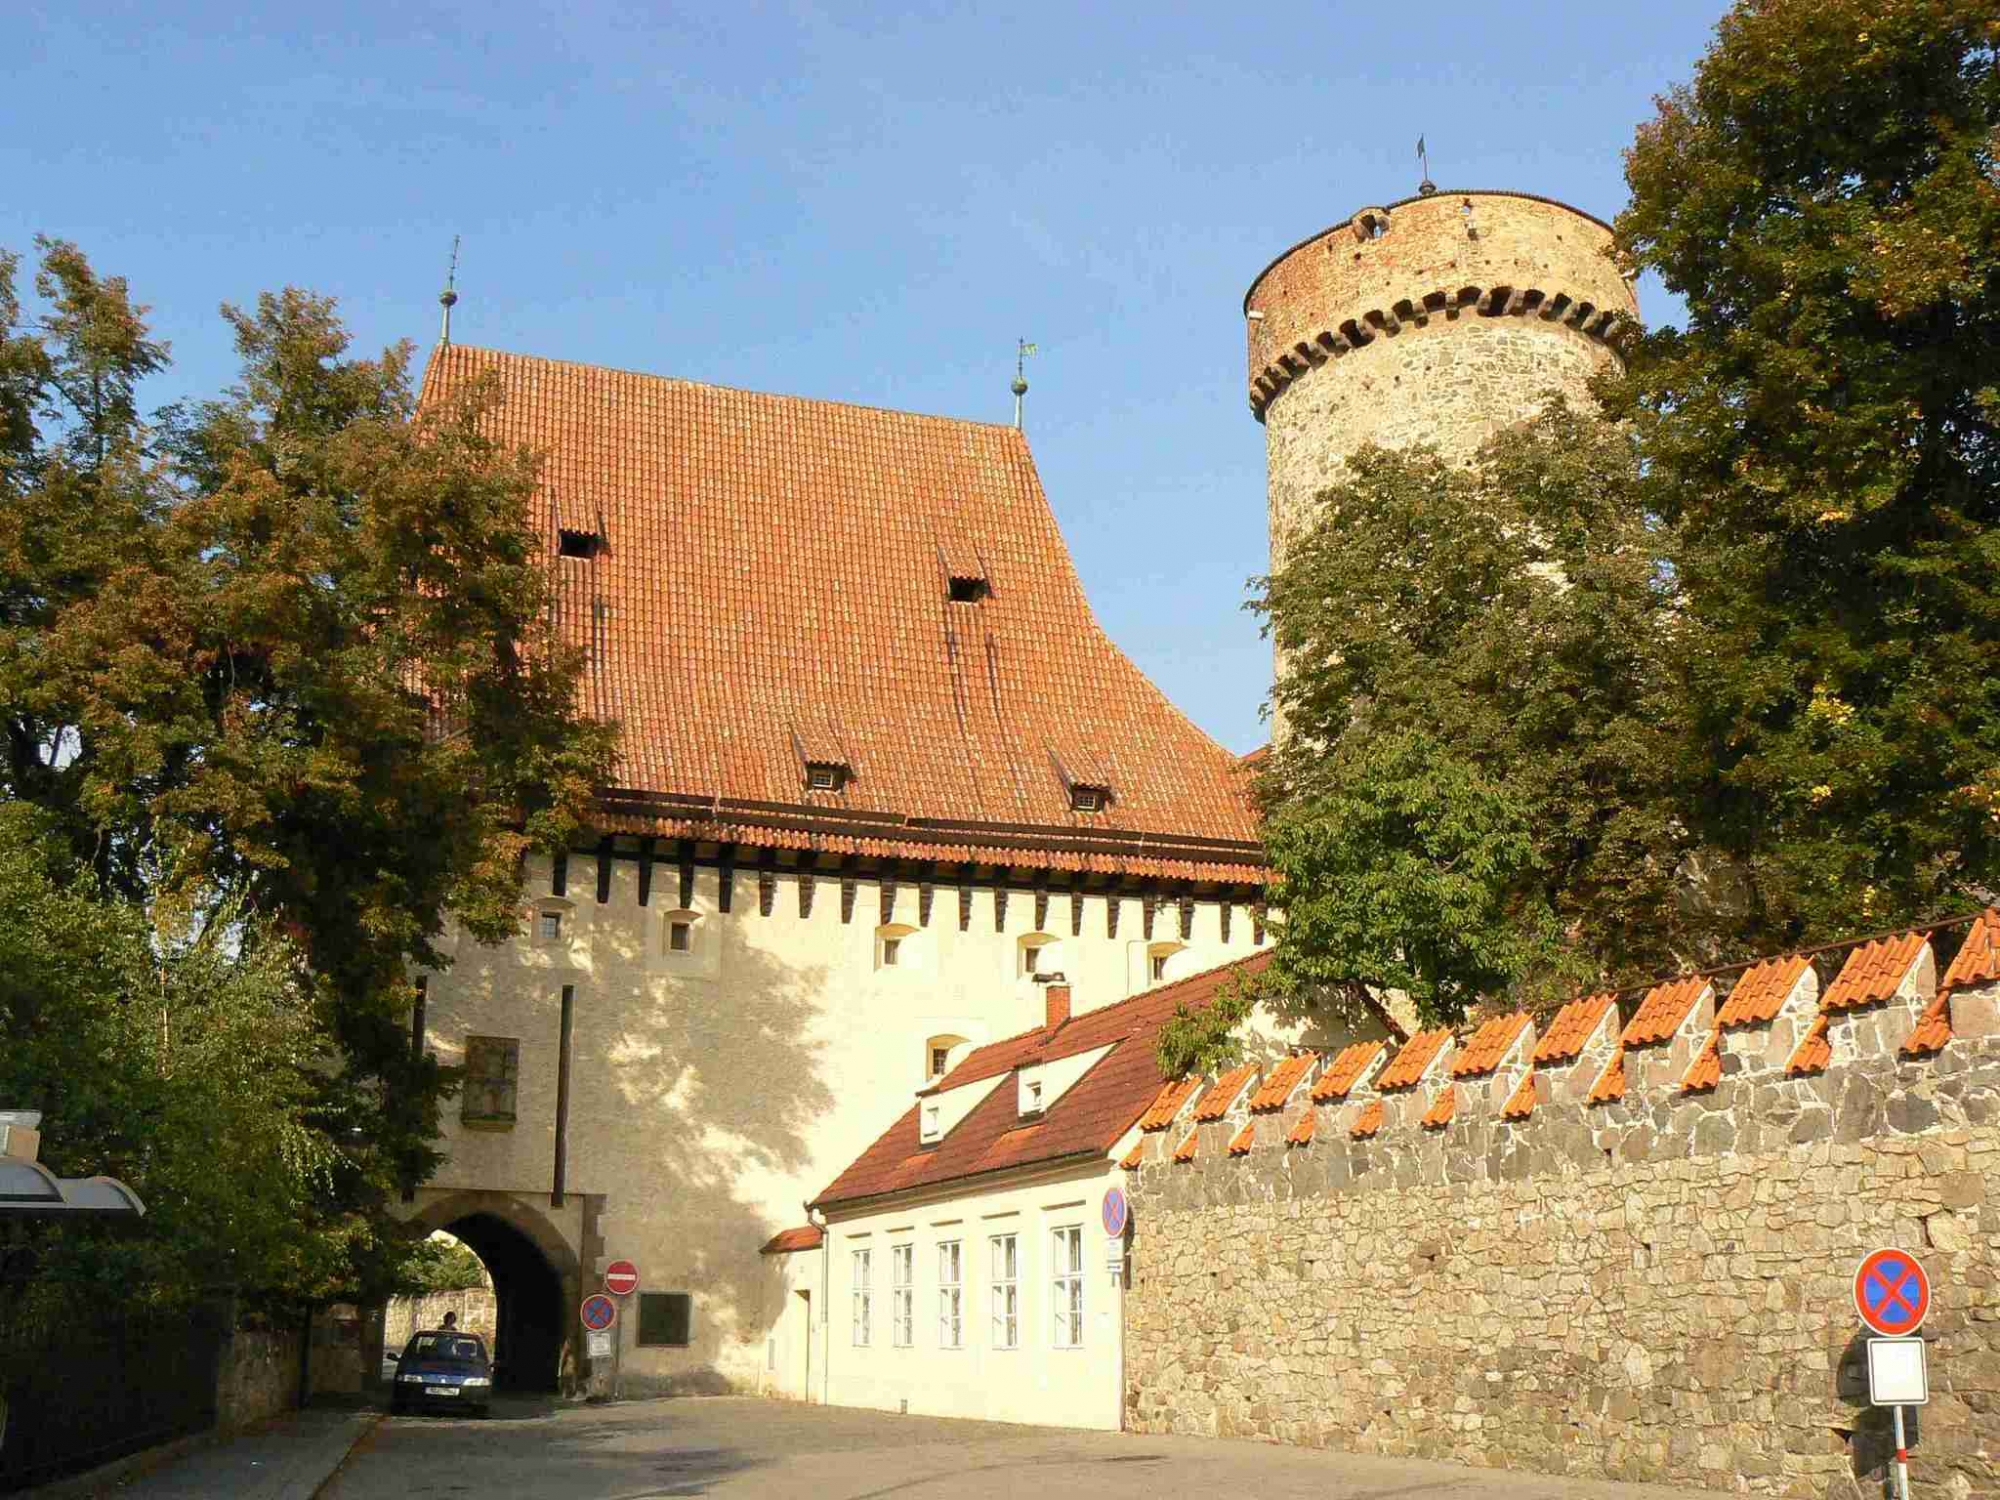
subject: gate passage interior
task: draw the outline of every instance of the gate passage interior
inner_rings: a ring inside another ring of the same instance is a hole
[[[474,1213],[442,1226],[478,1255],[493,1280],[496,1300],[495,1381],[498,1388],[546,1393],[557,1389],[566,1318],[560,1278],[540,1249],[521,1231],[492,1214]]]

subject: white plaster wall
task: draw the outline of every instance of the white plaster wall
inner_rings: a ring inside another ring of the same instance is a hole
[[[804,1355],[785,1346],[797,1311],[783,1263],[812,1257],[759,1257],[758,1248],[776,1230],[805,1221],[803,1207],[909,1106],[926,1073],[925,1040],[945,1033],[983,1044],[1040,1023],[1042,990],[1018,974],[1020,939],[1034,931],[1034,896],[1011,891],[1003,929],[996,931],[994,892],[976,888],[968,931],[958,930],[958,887],[937,885],[929,925],[904,938],[901,967],[879,968],[880,891],[863,880],[848,924],[842,924],[839,879],[817,875],[812,916],[799,917],[797,877],[780,873],[771,915],[759,915],[757,871],[738,866],[730,914],[718,911],[718,869],[698,866],[694,880],[695,950],[686,956],[666,952],[664,922],[679,906],[678,866],[656,864],[648,908],[637,906],[637,864],[616,860],[608,903],[597,905],[595,858],[570,857],[563,943],[550,948],[529,936],[492,948],[448,938],[454,966],[430,979],[426,1034],[442,1061],[460,1062],[468,1033],[520,1039],[517,1120],[511,1130],[465,1130],[449,1103],[434,1189],[497,1188],[547,1200],[552,1171],[561,985],[577,986],[567,1190],[604,1195],[604,1251],[637,1262],[645,1289],[694,1294],[693,1343],[686,1349],[637,1348],[637,1303],[621,1326],[624,1387],[729,1385],[797,1394]],[[1052,895],[1045,929],[1060,940],[1077,1014],[1147,988],[1141,901],[1124,898],[1117,939],[1106,937],[1105,896],[1086,896],[1081,934],[1073,936],[1068,895]],[[1249,911],[1238,905],[1225,944],[1218,905],[1202,902],[1168,972],[1176,978],[1256,951]],[[523,905],[530,914],[549,902],[550,865],[537,857],[528,864]],[[1181,942],[1176,906],[1160,902],[1153,941]],[[918,927],[918,889],[900,886],[892,921]],[[781,1339],[774,1372],[768,1337]]]
[[[827,1402],[941,1416],[1116,1430],[1120,1421],[1118,1363],[1123,1331],[1119,1292],[1109,1272],[1100,1212],[1104,1191],[1123,1177],[1108,1160],[1028,1182],[1016,1173],[1008,1185],[851,1216],[831,1215],[826,1249],[830,1286],[824,1330]],[[1054,1347],[1053,1232],[1067,1224],[1083,1227],[1084,1341],[1078,1348]],[[1016,1234],[1019,1251],[1019,1348],[993,1346],[989,1240],[1004,1232]],[[963,1347],[941,1346],[937,1245],[955,1238],[964,1248]],[[914,1246],[913,1337],[908,1348],[893,1345],[891,1246]],[[872,1329],[868,1345],[854,1344],[851,1294],[853,1251],[864,1246],[872,1250]]]

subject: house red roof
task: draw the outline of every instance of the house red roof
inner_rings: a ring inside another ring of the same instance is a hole
[[[1249,1108],[1253,1113],[1279,1110],[1284,1107],[1296,1087],[1306,1076],[1317,1059],[1317,1053],[1308,1051],[1288,1056],[1276,1065],[1251,1100]]]
[[[1822,1009],[1829,1013],[1858,1008],[1888,999],[1895,994],[1928,945],[1927,932],[1908,932],[1897,937],[1864,944],[1852,952],[1822,998]]]
[[[813,1200],[815,1207],[875,1197],[912,1188],[936,1186],[998,1170],[1076,1156],[1107,1156],[1162,1092],[1155,1048],[1160,1030],[1182,1004],[1197,1011],[1206,1007],[1223,984],[1261,970],[1272,958],[1268,950],[1075,1017],[1051,1034],[1041,1028],[976,1049],[936,1087],[944,1089],[1107,1047],[1112,1048],[1036,1118],[1019,1116],[1017,1087],[997,1086],[933,1147],[920,1143],[919,1107],[913,1105]]]
[[[786,1229],[775,1235],[761,1247],[760,1253],[767,1255],[783,1254],[814,1250],[820,1248],[824,1238],[822,1228],[811,1224]]]
[[[1710,981],[1702,976],[1696,975],[1660,984],[1649,991],[1623,1032],[1621,1040],[1626,1046],[1642,1046],[1669,1040],[1693,1011],[1704,992],[1710,988]]]
[[[1567,1002],[1557,1013],[1540,1037],[1532,1059],[1536,1066],[1568,1061],[1579,1058],[1584,1047],[1615,1003],[1615,993],[1604,992]]]
[[[1487,1019],[1473,1034],[1455,1056],[1449,1070],[1452,1077],[1461,1079],[1481,1076],[1496,1071],[1522,1036],[1531,1019],[1525,1011]]]
[[[1774,1019],[1809,967],[1809,961],[1799,954],[1764,961],[1744,971],[1716,1016],[1719,1027],[1737,1027],[1766,1024]]]
[[[2000,980],[2000,908],[1988,908],[1972,925],[1961,947],[1940,984],[1941,989],[1948,990]]]
[[[1378,1040],[1353,1043],[1343,1049],[1334,1057],[1312,1089],[1311,1098],[1316,1102],[1326,1102],[1343,1098],[1351,1091],[1385,1049],[1386,1044]]]
[[[546,533],[560,631],[590,654],[584,706],[622,725],[617,783],[603,793],[603,831],[860,855],[1141,874],[1233,883],[1262,882],[1264,863],[1239,759],[1193,726],[1109,640],[1092,613],[1021,433],[1011,427],[772,395],[451,344],[435,351],[422,388],[427,408],[490,378],[500,397],[486,430],[501,443],[533,448],[544,460],[531,515]],[[807,791],[805,761],[838,760],[851,778],[841,791]],[[1071,810],[1071,784],[1108,783],[1111,804],[1099,813]],[[985,583],[977,602],[952,602],[950,578],[970,572]],[[560,556],[560,531],[584,532],[594,556]]]

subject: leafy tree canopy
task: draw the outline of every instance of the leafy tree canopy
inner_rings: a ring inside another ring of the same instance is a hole
[[[530,844],[565,841],[608,776],[613,731],[576,713],[576,661],[547,629],[545,543],[526,519],[535,462],[482,435],[489,387],[417,410],[406,345],[357,359],[329,301],[292,289],[225,311],[243,364],[240,382],[224,394],[141,420],[139,389],[168,359],[121,279],[99,275],[73,245],[42,241],[32,310],[17,292],[18,257],[0,258],[0,798],[35,810],[49,868],[97,901],[140,911],[163,952],[191,942],[250,966],[287,962],[325,1063],[303,1080],[303,1103],[273,1107],[340,1155],[323,1228],[348,1209],[375,1225],[388,1194],[428,1173],[443,1075],[408,1049],[409,965],[443,966],[435,943],[448,917],[484,941],[518,928],[518,858]],[[82,1075],[50,1072],[18,1103],[45,1108],[48,1140],[64,1141]],[[376,1272],[352,1255],[342,1266],[298,1268],[300,1296]],[[15,1047],[20,1020],[7,1018],[0,1049]]]
[[[1703,842],[1731,855],[1746,875],[1745,938],[1774,945],[1889,924],[1992,897],[2000,859],[2000,341],[2000,22],[1987,0],[1749,0],[1725,17],[1691,84],[1665,97],[1626,157],[1632,201],[1616,225],[1630,257],[1687,299],[1688,326],[1646,335],[1611,406],[1634,423],[1649,466],[1646,504],[1674,529],[1673,564],[1685,597],[1685,679],[1701,793],[1687,808]]]

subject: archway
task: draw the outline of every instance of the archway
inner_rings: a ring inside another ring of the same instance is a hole
[[[492,1213],[475,1211],[440,1226],[476,1253],[493,1280],[496,1306],[496,1386],[505,1389],[542,1392],[557,1390],[568,1315],[561,1277],[538,1246],[523,1231]]]

